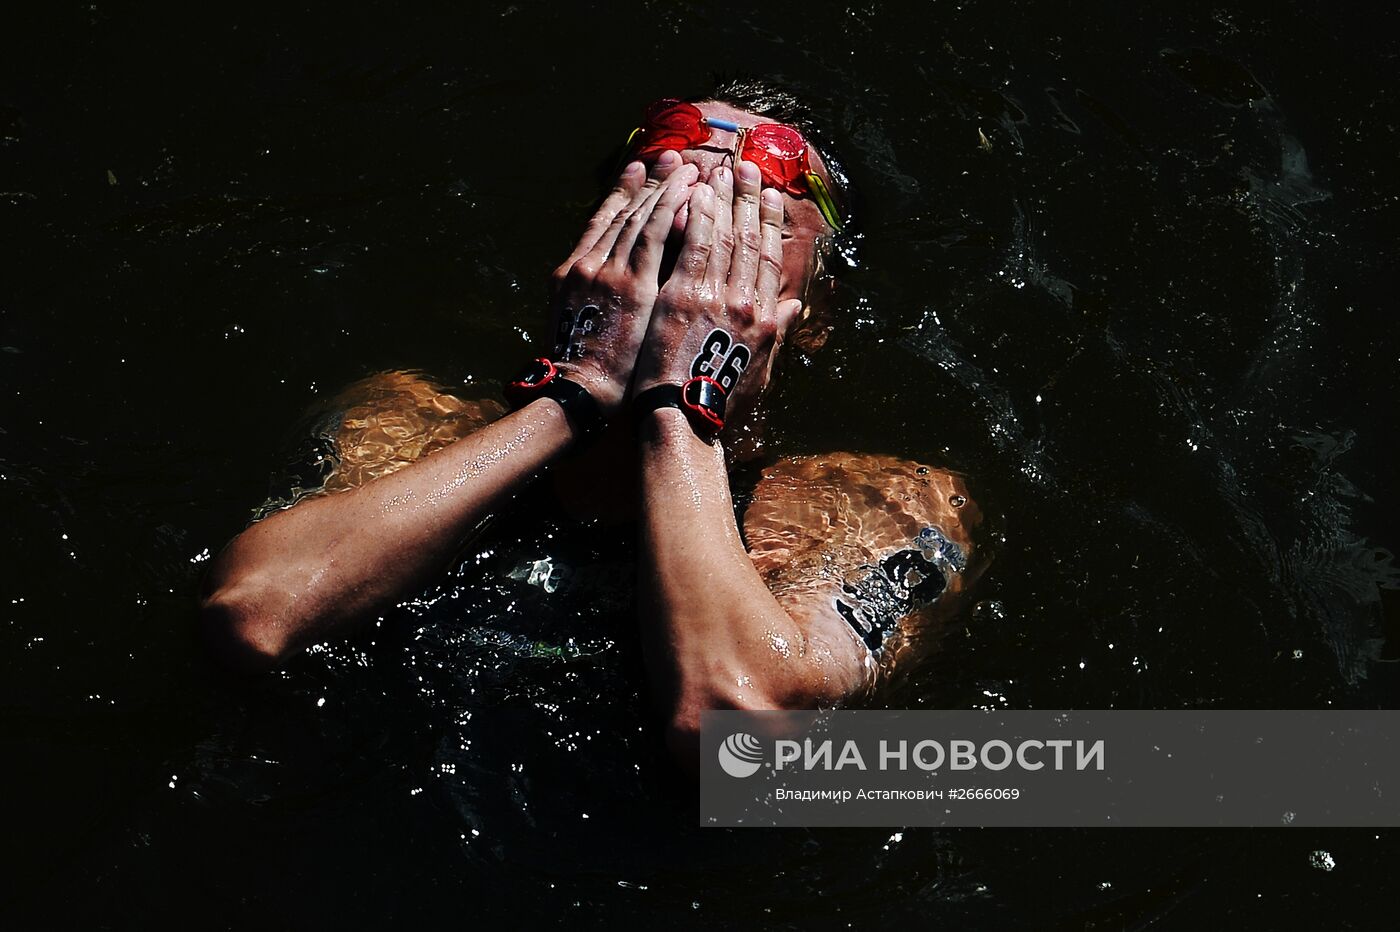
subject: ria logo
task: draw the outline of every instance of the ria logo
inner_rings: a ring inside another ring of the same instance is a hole
[[[759,770],[763,760],[762,745],[758,739],[746,733],[739,732],[731,735],[722,743],[718,750],[718,759],[721,767],[730,777],[743,778],[751,776]]]

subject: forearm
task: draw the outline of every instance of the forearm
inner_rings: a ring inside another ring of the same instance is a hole
[[[218,556],[207,579],[204,612],[208,631],[242,664],[256,666],[275,661],[317,639],[327,631],[365,615],[427,579],[454,556],[462,541],[491,511],[561,454],[572,440],[572,427],[557,404],[543,398],[430,456],[351,491],[307,499],[246,529]]]
[[[645,418],[640,439],[643,483],[641,556],[644,648],[657,688],[665,695],[674,727],[692,732],[701,710],[718,708],[778,708],[805,704],[813,672],[800,627],[771,594],[746,553],[737,528],[722,451],[696,437],[682,412],[665,407]]]

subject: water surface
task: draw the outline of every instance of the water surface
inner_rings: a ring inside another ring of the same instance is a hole
[[[550,516],[532,515],[357,639],[324,647],[256,685],[226,679],[206,663],[190,632],[201,568],[262,500],[302,411],[364,373],[417,367],[467,391],[499,385],[543,327],[543,277],[567,252],[613,151],[653,96],[703,91],[714,72],[775,75],[812,100],[860,186],[863,210],[828,345],[786,364],[771,441],[781,454],[852,448],[942,462],[969,474],[1004,539],[967,628],[899,699],[912,706],[1005,708],[1394,707],[1397,683],[1381,605],[1395,615],[1393,431],[1398,351],[1390,270],[1397,207],[1393,29],[1304,3],[1162,14],[1105,3],[893,3],[721,10],[705,4],[552,4],[527,1],[417,14],[338,7],[265,16],[240,9],[142,13],[65,4],[11,32],[23,45],[0,92],[0,190],[8,266],[0,320],[5,417],[0,427],[9,850],[5,906],[26,923],[381,926],[563,916],[599,925],[661,917],[693,926],[761,921],[822,926],[910,920],[956,928],[1214,927],[1225,917],[1259,927],[1310,920],[1372,924],[1399,861],[1393,831],[699,831],[692,789],[675,782],[654,737],[626,598],[545,612],[539,586],[477,566],[548,539]],[[569,559],[628,559],[631,543],[620,533],[567,545]]]

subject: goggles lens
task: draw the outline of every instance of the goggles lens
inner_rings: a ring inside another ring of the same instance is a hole
[[[704,121],[703,113],[692,104],[674,99],[662,99],[650,105],[645,114],[641,130],[639,156],[649,157],[671,149],[680,150],[699,146],[709,139],[711,131]]]
[[[770,123],[757,126],[745,132],[741,157],[756,164],[768,183],[796,196],[807,192],[806,176],[808,162],[806,141],[796,129],[785,125]]]

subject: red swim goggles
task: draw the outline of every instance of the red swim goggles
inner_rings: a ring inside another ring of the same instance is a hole
[[[635,147],[634,158],[651,159],[666,151],[699,147],[708,142],[715,131],[734,134],[733,146],[735,157],[752,162],[759,168],[764,184],[796,197],[811,196],[829,225],[839,231],[843,225],[829,188],[810,165],[810,146],[799,131],[785,124],[767,123],[745,128],[729,121],[706,117],[696,105],[672,98],[665,98],[652,103],[645,112],[642,124],[628,139],[629,148]]]

